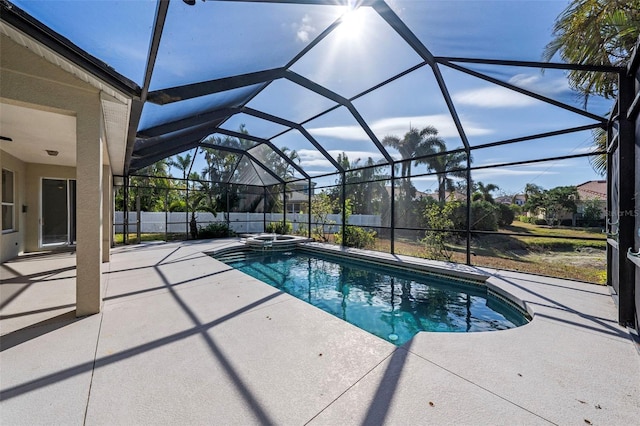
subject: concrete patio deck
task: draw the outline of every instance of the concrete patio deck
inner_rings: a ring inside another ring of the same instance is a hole
[[[74,315],[75,287],[74,253],[27,255],[1,265],[0,295],[1,365],[0,422],[4,425],[63,424],[67,425],[200,424],[366,425],[448,424],[492,425],[505,424],[630,425],[640,422],[640,354],[628,330],[616,324],[616,307],[606,287],[511,272],[483,269],[491,275],[488,281],[526,303],[535,316],[530,324],[512,330],[474,334],[422,333],[399,348],[231,268],[203,253],[233,242],[233,241],[149,244],[112,249],[111,262],[103,266],[104,303],[102,313],[77,320]]]

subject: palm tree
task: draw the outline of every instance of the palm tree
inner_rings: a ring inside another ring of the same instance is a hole
[[[289,162],[274,151],[271,151],[265,160],[265,165],[268,167],[281,178],[286,181],[293,178],[295,169]],[[279,148],[280,152],[290,160],[299,164],[300,158],[296,150],[292,150],[285,146]]]
[[[412,127],[401,140],[396,136],[386,136],[382,141],[383,145],[389,146],[398,150],[403,160],[410,159],[419,156],[429,155],[435,153],[435,148],[441,148],[445,146],[445,142],[438,136],[438,132],[436,128],[432,126],[428,126],[420,130]],[[404,161],[401,166],[401,175],[403,179],[410,180],[412,161]]]
[[[529,183],[525,185],[524,195],[525,197],[525,202],[526,202],[532,197],[540,195],[544,190],[543,188],[538,185],[530,183]]]
[[[478,196],[478,198],[482,200],[487,201],[493,204],[494,200],[491,194],[494,191],[499,190],[499,186],[494,184],[490,183],[486,185],[479,181],[475,185],[475,192]]]
[[[589,65],[625,66],[628,62],[640,34],[640,0],[573,0],[556,20],[553,31],[554,39],[544,48],[543,59],[549,62],[556,54],[569,63]],[[616,73],[597,73],[586,71],[572,70],[567,74],[572,87],[584,95],[585,106],[589,96],[595,94],[610,98],[616,97],[618,78]]]
[[[188,153],[183,158],[181,155],[177,155],[173,158],[168,159],[167,164],[172,167],[174,167],[181,171],[183,175],[183,179],[186,179],[189,168],[191,164],[192,158],[190,153]]]
[[[428,168],[437,173],[438,191],[438,198],[439,202],[446,202],[446,191],[453,191],[455,188],[453,177],[460,178],[467,178],[467,173],[466,169],[467,155],[465,152],[447,152],[444,144],[438,147],[438,151],[439,155],[416,160],[416,164],[423,163],[427,164]]]
[[[605,65],[624,66],[629,62],[640,33],[640,0],[573,0],[557,19],[553,31],[555,37],[546,47],[543,54],[543,60],[550,61],[557,53],[564,60],[570,63],[593,65]],[[598,73],[586,71],[573,70],[568,72],[568,78],[572,87],[584,96],[585,108],[590,95],[598,95],[613,99],[618,93],[618,75],[614,73]],[[596,129],[593,133],[594,141],[594,149],[605,152],[607,143],[606,132]],[[591,164],[595,171],[604,176],[607,164],[606,153],[590,159]]]
[[[400,198],[402,203],[401,210],[406,213],[409,209],[408,205],[415,194],[415,189],[411,182],[411,178],[412,158],[423,156],[428,156],[447,149],[445,143],[439,136],[436,128],[432,126],[427,126],[421,130],[411,127],[402,139],[395,136],[386,136],[382,141],[383,144],[397,149],[404,161],[401,163]],[[422,161],[419,160],[414,163],[418,164]]]
[[[603,129],[598,128],[591,131],[594,139],[594,150],[601,152],[606,152],[608,143],[607,132]],[[602,176],[606,175],[607,165],[607,154],[605,153],[588,158],[593,169]]]

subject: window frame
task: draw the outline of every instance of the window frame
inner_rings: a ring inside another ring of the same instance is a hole
[[[11,193],[12,197],[11,201],[6,201],[2,195],[1,203],[2,207],[10,206],[11,216],[11,227],[4,230],[4,214],[2,219],[3,225],[2,233],[4,234],[14,232],[16,231],[16,218],[15,201],[16,195],[15,190],[16,186],[15,173],[14,171],[6,168],[2,168],[2,175],[4,179],[5,173],[11,173],[11,186],[12,184]],[[4,182],[2,182],[2,186],[4,187]]]

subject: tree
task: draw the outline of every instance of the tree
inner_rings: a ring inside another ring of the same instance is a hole
[[[223,210],[228,221],[228,212],[239,203],[238,187],[230,185],[234,173],[241,173],[237,170],[246,170],[252,167],[249,160],[245,157],[214,147],[217,146],[243,150],[248,150],[254,143],[246,139],[227,136],[209,136],[203,140],[204,147],[202,148],[205,156],[206,165],[201,172],[201,179],[202,190],[207,193],[209,207],[218,211]],[[241,124],[237,132],[243,134],[249,134],[245,126]],[[229,202],[227,207],[227,199]]]
[[[432,126],[428,126],[420,130],[411,127],[401,140],[396,136],[386,136],[382,141],[383,145],[390,146],[398,150],[403,160],[413,158],[417,156],[422,156],[434,154],[437,148],[442,149],[446,147],[445,142],[438,136],[438,132],[436,128]],[[404,161],[401,166],[401,175],[403,179],[410,180],[412,161]]]
[[[285,146],[279,147],[279,149],[286,158],[271,150],[269,150],[264,160],[265,166],[285,181],[285,182],[294,178],[295,169],[291,163],[285,159],[288,158],[291,162],[300,163],[300,158],[296,150],[292,150]],[[278,194],[279,190],[279,186],[272,185],[268,189],[269,195],[265,201],[265,210],[271,212],[283,210],[282,198]],[[261,199],[264,197],[264,193],[262,194]]]
[[[603,202],[595,198],[587,199],[582,201],[584,208],[582,217],[584,221],[584,226],[596,226],[601,219],[602,215],[602,206]]]
[[[543,59],[549,61],[557,54],[567,62],[576,64],[625,66],[629,61],[640,34],[640,0],[573,0],[556,20],[553,31],[554,38],[546,47],[543,54]],[[568,73],[569,84],[584,97],[585,108],[590,95],[599,95],[608,98],[615,98],[618,91],[618,75],[614,73],[598,73],[586,71],[573,70]],[[598,151],[606,151],[606,132],[597,130],[593,132],[594,146]],[[600,155],[591,160],[592,167],[601,174],[606,173],[606,155]]]
[[[168,160],[164,159],[159,161],[141,169],[137,172],[140,176],[130,176],[129,185],[131,189],[129,192],[129,202],[130,210],[135,210],[136,199],[139,198],[140,202],[140,210],[150,212],[165,211],[165,201],[167,197],[167,191],[171,189],[172,181],[169,179],[167,161]]]
[[[525,197],[525,206],[531,197],[539,196],[537,195],[541,194],[544,190],[545,189],[535,184],[529,183],[525,185],[524,195]]]
[[[346,197],[351,203],[354,214],[381,214],[384,218],[385,214],[385,210],[389,205],[389,194],[386,189],[384,184],[384,180],[388,179],[388,175],[383,175],[379,166],[374,161],[371,157],[368,157],[366,163],[362,164],[359,158],[350,162],[347,155],[343,152],[337,156],[337,161],[346,171],[344,176],[345,190]],[[336,181],[337,186],[331,189],[328,194],[335,200],[341,200],[341,186],[343,182],[343,178],[341,175]]]
[[[640,34],[640,0],[572,0],[569,5],[557,18],[553,30],[554,39],[545,48],[542,59],[549,61],[557,54],[568,63],[586,65],[625,66],[628,62]],[[617,94],[617,73],[596,73],[587,71],[573,70],[567,73],[571,86],[583,95],[586,103],[590,95],[598,95],[613,99]]]
[[[439,155],[422,159],[416,160],[416,164],[421,163],[426,163],[429,169],[437,173],[438,189],[438,198],[440,202],[445,202],[447,191],[454,191],[455,187],[454,180],[450,177],[455,177],[463,179],[467,177],[466,164],[468,155],[464,152],[446,152],[446,146],[442,145],[437,148]]]
[[[172,167],[174,167],[181,171],[183,176],[182,177],[186,180],[189,168],[191,166],[192,158],[190,153],[187,153],[184,157],[177,155],[167,160],[167,164]]]
[[[271,150],[267,155],[265,159],[264,164],[277,175],[281,178],[286,181],[294,178],[294,167],[282,156]],[[279,148],[283,155],[287,157],[291,161],[299,163],[300,162],[300,158],[296,150],[292,150],[285,146]]]
[[[539,209],[544,210],[545,219],[548,224],[553,226],[559,224],[563,217],[569,213],[575,213],[577,209],[576,201],[580,198],[575,186],[562,186],[547,190],[542,190],[541,192],[533,194],[529,197],[524,206],[527,211],[533,212]]]
[[[497,185],[490,183],[486,185],[479,181],[473,185],[475,190],[473,199],[475,201],[479,200],[483,200],[493,204],[495,202],[491,193],[491,192],[501,189]]]
[[[443,139],[438,136],[438,132],[436,128],[432,126],[427,126],[420,130],[410,127],[409,131],[404,135],[402,139],[396,136],[387,136],[381,141],[385,145],[397,149],[402,157],[401,168],[401,175],[399,189],[396,195],[396,200],[393,200],[397,206],[396,225],[405,226],[410,225],[414,218],[412,212],[415,213],[412,208],[412,203],[416,193],[416,189],[411,182],[411,170],[413,162],[413,158],[433,155],[439,152],[446,151],[446,145]],[[417,159],[414,164],[427,163],[427,159]],[[395,185],[395,181],[391,184]]]
[[[315,195],[311,204],[311,213],[316,224],[321,224],[321,228],[316,226],[313,230],[313,236],[318,238],[322,241],[327,241],[325,229],[325,225],[334,223],[328,220],[328,216],[332,213],[334,206],[334,202],[325,191]]]
[[[427,226],[429,230],[425,231],[425,237],[422,241],[425,245],[430,257],[437,260],[442,260],[451,261],[453,253],[449,245],[453,237],[452,231],[455,227],[453,218],[455,214],[455,210],[461,206],[461,203],[454,201],[446,203],[438,203],[431,201],[425,209],[424,214]]]

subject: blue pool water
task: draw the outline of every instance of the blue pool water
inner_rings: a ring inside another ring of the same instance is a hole
[[[226,262],[231,266],[371,333],[397,345],[403,344],[420,331],[443,332],[474,332],[509,329],[525,324],[527,320],[519,310],[487,293],[483,286],[438,276],[416,273],[328,256],[294,251],[249,255],[243,260]]]

